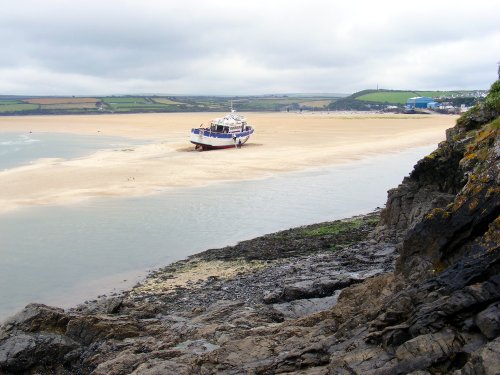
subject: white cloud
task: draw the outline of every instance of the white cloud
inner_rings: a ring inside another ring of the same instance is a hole
[[[418,3],[315,0],[306,2],[295,0],[257,0],[250,2],[222,0],[207,1],[195,0],[98,1],[93,0],[77,3],[67,0],[18,0],[4,4],[0,13],[0,33],[3,37],[3,52],[0,56],[0,94],[109,94],[113,93],[248,94],[290,92],[351,92],[379,85],[386,88],[438,89],[459,88],[487,88],[495,78],[500,49],[499,2],[494,0],[478,0],[472,5],[449,0],[439,2],[422,0]]]

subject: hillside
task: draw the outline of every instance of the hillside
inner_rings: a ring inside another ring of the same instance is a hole
[[[123,113],[200,112],[222,112],[229,111],[232,102],[234,108],[240,111],[258,111],[263,112],[270,111],[323,110],[335,100],[337,96],[328,94],[308,95],[302,95],[239,96],[235,97],[205,96],[118,96],[96,97],[38,97],[0,96],[0,115],[86,114]]]
[[[427,96],[435,98],[439,102],[445,102],[458,107],[462,104],[470,106],[483,99],[486,92],[482,90],[436,91],[370,90],[364,90],[348,96],[337,94],[299,94],[277,95],[247,96],[136,96],[72,97],[50,97],[0,96],[0,115],[38,115],[128,113],[196,112],[224,112],[229,111],[232,102],[235,109],[242,112],[250,112],[254,111],[265,112],[285,111],[360,110],[379,110],[384,109],[388,106],[398,106],[402,109],[408,98],[418,96]]]
[[[406,104],[407,100],[412,97],[424,96],[433,98],[438,102],[445,102],[455,106],[459,106],[463,104],[467,106],[471,106],[477,102],[482,100],[486,94],[486,90],[469,90],[447,91],[422,91],[400,90],[388,90],[383,89],[379,90],[364,90],[353,94],[347,97],[339,99],[328,106],[329,110],[363,110],[384,109],[387,105],[402,107]]]

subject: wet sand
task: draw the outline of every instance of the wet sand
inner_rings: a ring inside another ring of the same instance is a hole
[[[86,157],[68,160],[58,159],[41,159],[32,164],[0,172],[0,214],[23,206],[39,204],[60,204],[76,202],[93,197],[112,196],[135,196],[148,194],[175,187],[198,186],[220,181],[259,178],[275,173],[349,162],[381,153],[396,152],[408,148],[436,144],[445,139],[445,129],[454,126],[456,116],[428,116],[348,114],[246,113],[249,122],[257,131],[243,148],[198,152],[189,142],[190,129],[221,115],[212,113],[171,114],[138,114],[128,115],[0,117],[0,131],[25,132],[47,132],[117,136],[145,140],[146,145],[110,150],[102,150]]]

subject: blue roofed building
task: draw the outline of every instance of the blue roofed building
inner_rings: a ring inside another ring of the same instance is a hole
[[[428,103],[427,104],[427,108],[430,109],[437,109],[439,107],[440,103],[438,102],[433,101]]]
[[[412,97],[407,100],[406,107],[409,108],[427,108],[429,103],[433,103],[434,101],[432,98],[428,97]]]

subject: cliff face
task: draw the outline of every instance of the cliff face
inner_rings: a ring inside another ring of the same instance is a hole
[[[372,331],[366,341],[393,349],[400,363],[392,369],[425,369],[434,373],[455,370],[459,373],[495,373],[499,372],[500,294],[500,169],[499,165],[500,155],[500,80],[493,85],[488,100],[459,119],[456,126],[447,132],[447,138],[436,151],[418,163],[410,176],[396,189],[390,191],[387,206],[382,215],[380,231],[405,231],[399,250],[400,255],[396,263],[394,286],[401,291],[391,295],[384,303],[381,314],[370,323]],[[490,363],[486,353],[495,353],[497,360]],[[437,341],[440,350],[433,348]]]
[[[261,262],[250,272],[243,272],[241,262],[236,268],[241,271],[226,279],[212,278],[171,294],[165,293],[164,285],[173,275],[159,272],[156,280],[119,298],[103,300],[97,304],[69,312],[40,305],[31,305],[0,328],[0,373],[163,374],[265,374],[284,373],[313,374],[499,374],[500,370],[500,84],[497,80],[485,102],[460,118],[436,151],[419,162],[399,187],[390,191],[387,204],[371,240],[363,239],[369,220],[353,224],[360,234],[354,237],[339,225],[298,230],[243,243],[234,248],[211,251],[206,259],[216,262],[240,261]],[[399,253],[393,273],[394,252],[396,246]],[[271,264],[264,254],[273,254]],[[383,242],[396,239],[397,243]]]
[[[450,265],[463,256],[487,251],[492,245],[491,241],[481,242],[482,239],[492,237],[487,231],[494,231],[494,220],[498,217],[499,193],[499,165],[500,147],[498,134],[500,123],[500,80],[493,85],[487,101],[461,117],[454,128],[448,130],[446,139],[435,152],[418,162],[410,176],[406,178],[399,187],[390,191],[386,208],[383,212],[379,231],[396,233],[405,235],[396,272],[418,279],[422,279]],[[489,229],[490,223],[493,229]]]
[[[386,207],[383,211],[379,231],[382,235],[395,234],[400,238],[411,228],[422,221],[424,215],[434,208],[443,208],[454,200],[456,195],[468,183],[470,187],[478,181],[468,179],[472,173],[481,173],[481,169],[494,168],[495,158],[495,138],[498,133],[498,118],[500,111],[500,85],[498,80],[492,87],[487,100],[463,115],[457,122],[455,127],[447,131],[446,140],[440,144],[437,150],[417,163],[409,177],[405,177],[402,183],[396,188],[389,191]],[[483,130],[480,129],[493,122]]]
[[[449,204],[435,208],[425,213],[420,221],[411,227],[404,239],[396,271],[411,279],[421,280],[452,265],[463,257],[478,256],[493,251],[496,245],[493,239],[497,230],[500,200],[499,179],[500,141],[498,135],[500,121],[499,119],[470,132],[462,128],[456,127],[444,146],[437,151],[448,148],[460,148],[464,149],[461,159],[455,164],[455,154],[444,162],[451,164],[452,171],[456,171],[450,182],[438,176],[449,188],[459,190]],[[465,184],[460,183],[465,180]]]
[[[381,215],[381,221],[379,230],[383,236],[394,235],[400,240],[409,228],[413,228],[416,224],[422,220],[423,216],[433,208],[445,206],[453,200],[455,196],[465,183],[464,173],[459,169],[459,162],[463,157],[465,145],[461,143],[444,141],[440,144],[437,150],[417,163],[409,177],[405,177],[402,183],[397,188],[389,190],[387,204]]]

